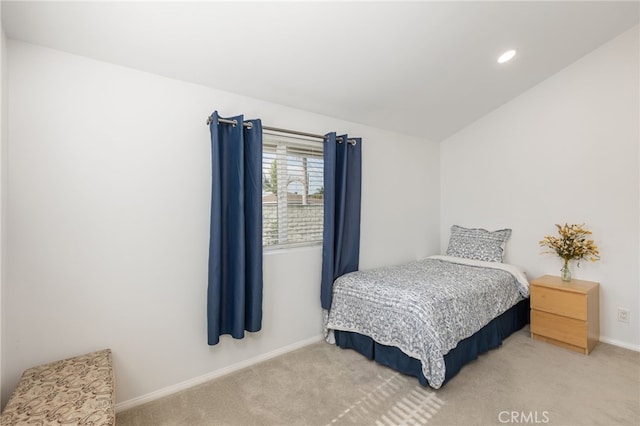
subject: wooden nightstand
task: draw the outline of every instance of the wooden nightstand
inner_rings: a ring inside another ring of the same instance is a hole
[[[530,281],[530,297],[531,313],[530,322],[531,338],[551,343],[586,354],[590,353],[599,341],[599,283],[572,279],[570,282],[563,282],[560,277],[546,275]]]

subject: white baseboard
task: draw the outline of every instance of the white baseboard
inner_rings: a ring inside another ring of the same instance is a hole
[[[275,350],[255,357],[191,379],[175,384],[132,399],[115,404],[116,413],[121,412],[189,388],[206,382],[229,374],[245,368],[298,349],[323,340],[323,335],[319,335]]]
[[[606,343],[616,346],[631,350],[638,352],[640,352],[640,345],[635,345],[625,342],[614,339],[608,338],[609,337],[600,336],[600,341]]]

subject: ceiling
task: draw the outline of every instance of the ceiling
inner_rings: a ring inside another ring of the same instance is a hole
[[[2,25],[8,37],[120,65],[376,127],[438,141],[443,140],[639,22],[639,2],[555,2],[551,1],[471,2],[176,2],[100,2],[2,1]],[[510,63],[497,64],[497,56],[511,47],[519,52]]]

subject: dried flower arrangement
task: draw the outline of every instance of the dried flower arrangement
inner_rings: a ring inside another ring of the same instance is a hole
[[[564,265],[562,271],[563,274],[562,279],[565,281],[571,281],[568,265],[569,260],[577,260],[579,267],[579,262],[585,259],[594,262],[600,259],[598,249],[593,240],[587,237],[593,233],[586,229],[584,224],[572,224],[570,225],[565,223],[563,226],[556,224],[558,229],[559,237],[555,236],[546,236],[539,242],[540,246],[548,248],[552,250],[544,253],[554,253],[564,260]]]

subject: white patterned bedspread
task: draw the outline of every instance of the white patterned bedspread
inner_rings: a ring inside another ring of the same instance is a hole
[[[462,340],[473,334],[528,295],[528,282],[523,272],[513,265],[464,259],[447,256],[433,256],[426,259],[407,264],[354,272],[339,277],[334,284],[332,305],[328,316],[327,329],[356,332],[370,337],[380,344],[396,347],[409,356],[421,360],[423,374],[433,388],[439,388],[445,380],[444,356]]]

